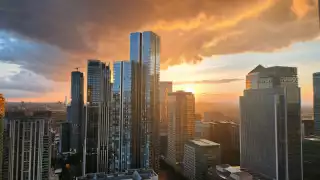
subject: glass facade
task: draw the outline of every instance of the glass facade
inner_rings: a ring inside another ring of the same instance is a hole
[[[260,173],[275,179],[289,179],[296,180],[303,179],[301,121],[300,106],[301,108],[300,89],[298,86],[297,73],[297,69],[289,67],[277,67],[264,68],[260,66],[248,74],[247,80],[252,81],[250,84],[255,84],[255,86],[245,90],[243,95],[240,99],[241,118],[240,125],[240,131],[241,167],[256,173]]]
[[[320,73],[314,73],[313,76],[313,84],[314,106],[314,112],[315,130],[315,135],[320,136]]]
[[[70,148],[77,151],[78,152],[82,151],[82,143],[83,143],[81,139],[82,135],[81,134],[83,133],[81,128],[83,117],[82,118],[83,113],[84,93],[84,78],[83,73],[78,71],[75,71],[71,73],[71,105],[70,109],[71,113],[71,123],[72,133],[70,137],[70,141],[71,143]]]
[[[152,167],[157,171],[159,167],[159,126],[160,116],[159,93],[160,63],[160,37],[152,32],[149,31],[140,33],[140,32],[131,33],[130,38],[130,60],[133,64],[132,75],[133,83],[132,81],[133,93],[133,120],[132,124],[133,128],[132,133],[140,135],[133,139],[132,149],[133,155],[132,164],[133,168],[145,168]]]
[[[110,140],[111,144],[110,163],[110,170],[113,172],[121,172],[125,170],[130,169],[131,165],[131,161],[132,155],[131,150],[132,146],[131,146],[132,115],[131,111],[132,79],[131,77],[132,73],[131,69],[132,69],[131,63],[127,61],[119,61],[114,63],[113,67],[114,69],[114,83],[112,89],[112,99],[111,103],[112,105],[110,123]]]
[[[3,147],[4,139],[3,141],[4,133],[3,135],[4,131],[4,126],[5,122],[4,124],[5,108],[5,99],[1,93],[0,96],[0,178],[1,180],[2,176],[3,171],[2,173],[3,168],[2,167],[3,157],[3,153],[4,145]]]

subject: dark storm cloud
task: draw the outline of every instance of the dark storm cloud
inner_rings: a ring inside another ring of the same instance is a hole
[[[189,84],[221,84],[234,82],[244,80],[242,79],[220,79],[218,80],[208,80],[192,81],[184,81],[174,82],[174,85]]]
[[[247,0],[243,1],[235,0],[107,0],[33,0],[26,1],[19,0],[1,0],[0,5],[0,30],[24,42],[18,45],[11,42],[6,44],[6,48],[1,48],[0,42],[0,61],[12,61],[32,71],[43,74],[47,77],[56,80],[66,80],[69,72],[76,65],[84,66],[87,58],[97,58],[109,61],[117,59],[128,59],[129,44],[128,39],[130,31],[153,30],[161,36],[162,47],[161,58],[162,68],[185,61],[190,62],[202,61],[200,57],[221,54],[240,53],[250,51],[271,51],[285,47],[295,42],[313,39],[319,34],[315,0]],[[34,44],[31,48],[29,44]]]

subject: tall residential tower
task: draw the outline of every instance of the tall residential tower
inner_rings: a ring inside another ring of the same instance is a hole
[[[160,37],[152,32],[148,31],[146,32],[139,32],[131,33],[130,38],[130,60],[132,63],[132,118],[132,162],[131,164],[132,168],[153,168],[157,172],[159,168],[159,123],[160,119],[159,92],[160,64]]]
[[[251,172],[261,174],[273,179],[280,180],[303,180],[302,150],[300,110],[300,89],[298,85],[297,68],[289,67],[280,67],[278,66],[266,68],[260,65],[247,75],[246,80],[246,89],[243,95],[240,99],[241,119],[240,124],[240,149],[241,167]]]

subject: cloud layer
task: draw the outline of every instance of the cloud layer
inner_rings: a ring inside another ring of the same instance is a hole
[[[33,0],[27,2],[20,0],[3,0],[0,5],[0,43],[0,60],[18,64],[29,70],[42,74],[48,78],[56,80],[67,80],[67,74],[75,66],[85,66],[85,60],[89,58],[98,58],[108,61],[120,59],[129,59],[129,33],[134,31],[153,30],[161,36],[162,42],[161,64],[163,68],[186,61],[191,62],[197,62],[205,56],[239,53],[257,51],[262,52],[274,51],[287,46],[295,42],[311,40],[319,35],[316,0],[247,0],[243,1],[233,0],[139,0],[97,0],[93,1],[83,0],[56,0],[52,1],[46,0],[39,1]]]

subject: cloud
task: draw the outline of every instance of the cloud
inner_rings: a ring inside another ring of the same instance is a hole
[[[10,75],[9,76],[0,78],[0,91],[8,92],[4,95],[8,94],[12,97],[14,93],[17,97],[22,91],[23,93],[21,94],[26,94],[31,95],[32,93],[34,96],[37,92],[38,95],[42,95],[44,93],[48,92],[52,89],[50,81],[46,80],[45,78],[38,75],[30,71],[21,69],[20,72]],[[16,95],[15,92],[16,92],[18,93]]]
[[[93,1],[83,0],[66,0],[43,1],[31,0],[27,2],[20,0],[3,0],[0,5],[0,31],[4,34],[0,43],[0,59],[16,63],[29,70],[42,74],[48,78],[56,80],[66,80],[67,74],[75,65],[85,66],[85,60],[91,58],[98,58],[107,61],[112,61],[118,59],[128,59],[129,52],[129,33],[134,31],[147,30],[152,30],[161,36],[162,40],[161,64],[163,68],[183,62],[200,62],[204,56],[250,52],[269,52],[289,46],[295,42],[311,40],[319,36],[316,0],[247,0],[243,1],[235,0],[134,0],[97,0]],[[6,45],[1,46],[1,42],[5,41]],[[15,43],[14,39],[18,39],[19,43]]]
[[[237,81],[241,81],[243,79],[220,79],[218,80],[208,80],[192,81],[184,81],[176,82],[172,83],[175,85],[188,84],[222,84],[229,83]]]

